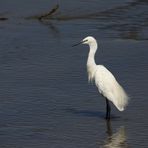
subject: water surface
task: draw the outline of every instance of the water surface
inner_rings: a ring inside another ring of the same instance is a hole
[[[50,148],[70,148],[115,147],[132,147],[136,148],[143,147],[147,147],[148,143],[147,141],[148,133],[147,106],[148,70],[147,66],[148,46],[147,40],[148,29],[147,25],[148,7],[147,1],[141,0],[134,1],[128,0],[124,1],[97,1],[99,0],[87,1],[53,1],[42,0],[21,1],[16,0],[12,2],[8,1],[1,2],[1,7],[0,17],[7,17],[9,20],[0,21],[0,66],[1,70],[0,75],[0,146],[8,148]],[[88,51],[88,47],[83,45],[73,48],[70,46],[89,35],[95,36],[99,43],[99,48],[96,57],[97,64],[104,64],[116,77],[131,97],[130,104],[124,112],[120,112],[112,105],[112,117],[111,122],[104,121],[105,111],[105,101],[99,94],[95,86],[87,83],[86,63]],[[51,20],[43,20],[42,22],[34,19],[26,19],[26,17],[40,14],[49,11],[57,2],[61,7]]]

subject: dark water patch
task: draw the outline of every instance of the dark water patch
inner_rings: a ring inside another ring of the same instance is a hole
[[[68,10],[66,15],[62,14],[62,11],[59,15],[59,12],[49,19],[64,21],[76,21],[77,19],[80,20],[90,20],[96,22],[96,27],[95,27],[98,32],[104,30],[106,33],[107,31],[109,32],[111,31],[118,32],[118,36],[119,36],[124,39],[144,40],[147,40],[148,38],[145,32],[146,31],[147,33],[147,23],[148,17],[147,19],[148,13],[148,5],[147,1],[133,1],[135,2],[128,3],[125,5],[121,6],[117,6],[113,8],[102,11],[96,11],[98,10],[94,9],[95,12],[90,12],[92,13],[85,12],[85,11],[78,14],[79,15],[75,14],[75,11],[72,12],[74,13],[69,13]]]
[[[66,108],[68,109],[63,109],[68,113],[70,113],[81,116],[95,117],[98,118],[96,117],[106,120],[105,117],[105,112],[98,111],[84,110],[77,109],[71,108]],[[111,120],[114,120],[112,121],[117,120],[121,117],[111,114]]]

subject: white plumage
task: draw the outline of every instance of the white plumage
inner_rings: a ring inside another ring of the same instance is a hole
[[[122,87],[117,81],[113,75],[107,68],[102,65],[96,65],[95,60],[95,54],[97,50],[97,43],[95,39],[93,37],[89,36],[85,38],[78,44],[82,43],[83,44],[88,44],[90,48],[87,61],[87,65],[88,79],[89,81],[93,81],[94,80],[97,87],[99,91],[106,99],[107,107],[106,118],[109,119],[110,117],[110,106],[108,100],[112,102],[117,108],[119,111],[123,111],[127,105],[128,103],[128,96]],[[78,45],[77,43],[76,45]]]
[[[97,68],[96,72],[94,76],[96,86],[97,86],[100,93],[109,100],[116,106],[119,111],[123,111],[127,105],[128,103],[128,97],[124,90],[123,89],[120,85],[116,80],[114,76],[113,76],[111,72],[102,65],[98,65]]]

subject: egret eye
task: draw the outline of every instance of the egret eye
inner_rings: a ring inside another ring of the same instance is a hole
[[[87,40],[83,40],[83,43],[87,42],[89,40],[85,39]]]

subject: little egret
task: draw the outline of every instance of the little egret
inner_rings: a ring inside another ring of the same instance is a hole
[[[87,61],[87,65],[88,79],[89,81],[93,81],[94,80],[97,87],[100,93],[105,97],[106,101],[106,119],[110,119],[110,115],[111,109],[109,102],[110,101],[116,106],[119,111],[123,111],[127,105],[128,103],[128,96],[122,87],[117,81],[113,75],[107,68],[102,65],[96,65],[95,60],[95,54],[97,50],[97,42],[95,38],[90,36],[89,36],[85,38],[80,42],[72,46],[75,46],[81,44],[88,44],[90,48]]]

